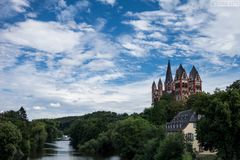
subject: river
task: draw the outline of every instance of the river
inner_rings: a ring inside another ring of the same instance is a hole
[[[88,157],[80,155],[69,145],[69,141],[57,141],[53,143],[47,143],[42,151],[40,152],[35,153],[31,154],[30,158],[27,159],[29,160],[120,160],[120,158],[116,156],[111,157],[107,158],[93,157]]]

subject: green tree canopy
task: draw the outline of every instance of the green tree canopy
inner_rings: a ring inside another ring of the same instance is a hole
[[[174,116],[180,111],[184,110],[189,109],[187,105],[185,105],[183,104],[185,103],[176,101],[174,96],[171,94],[164,94],[161,98],[161,100],[153,105],[151,108],[146,108],[142,114],[141,114],[143,118],[147,119],[147,120],[156,125],[162,125],[169,121],[171,121]]]
[[[79,120],[75,121],[71,128],[70,132],[71,142],[74,148],[77,148],[78,144],[82,144],[90,140],[90,139],[94,139],[98,137],[99,134],[107,130],[109,124],[125,118],[128,116],[125,114],[117,114],[113,112],[93,112],[95,113],[85,115],[79,118]]]
[[[82,145],[80,143],[79,148],[81,153],[93,154],[94,155],[99,154],[103,155],[107,152],[119,154],[123,159],[141,159],[145,156],[146,148],[152,143],[147,141],[154,139],[158,142],[160,137],[164,137],[165,131],[158,128],[144,119],[138,116],[132,116],[128,118],[114,123],[110,126],[106,132],[102,133],[95,139],[90,140]],[[151,147],[150,152],[154,152]],[[144,145],[148,143],[149,145]]]
[[[18,147],[19,143],[22,139],[22,136],[20,132],[15,125],[10,122],[1,122],[0,125],[0,159],[7,159],[5,160],[12,158],[18,151]]]
[[[194,107],[197,112],[204,116],[202,118],[197,124],[197,138],[205,149],[216,150],[218,151],[218,155],[224,160],[236,160],[240,159],[240,143],[239,139],[240,133],[240,90],[236,89],[229,89],[225,91],[217,91],[212,95],[207,94],[203,94],[197,95],[188,100],[190,104]]]
[[[233,89],[237,89],[240,90],[240,80],[236,80],[238,81],[233,82],[233,84],[231,84],[228,88],[227,86],[227,90]]]
[[[27,114],[24,108],[22,107],[21,107],[18,112],[20,117],[22,120],[27,120],[25,121],[29,120],[27,118]]]
[[[160,141],[160,146],[157,155],[155,157],[156,160],[182,160],[182,157],[184,153],[184,148],[185,144],[184,142],[184,138],[182,134],[169,134],[161,143]]]
[[[31,145],[33,148],[34,149],[38,149],[42,148],[45,142],[46,142],[47,136],[47,132],[45,126],[46,125],[42,122],[33,122],[31,129]]]

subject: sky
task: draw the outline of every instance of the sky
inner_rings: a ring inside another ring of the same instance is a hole
[[[138,113],[151,106],[151,83],[161,78],[164,82],[167,62],[171,61],[173,76],[179,64],[182,64],[188,74],[194,64],[203,80],[203,91],[212,93],[216,88],[224,89],[233,82],[240,78],[240,0],[40,0],[0,0],[0,112],[11,110],[18,110],[22,105],[27,111],[29,119],[42,118],[49,118],[78,115],[104,110],[120,113]]]

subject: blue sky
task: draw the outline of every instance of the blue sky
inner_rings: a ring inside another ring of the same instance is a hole
[[[106,0],[1,0],[0,5],[0,111],[16,109],[22,106],[26,108],[30,118],[56,117],[74,115],[79,115],[100,110],[109,110],[121,113],[125,112],[129,113],[140,112],[151,104],[151,82],[161,77],[164,81],[166,69],[167,59],[171,60],[173,74],[181,62],[189,74],[192,64],[197,68],[203,81],[203,89],[207,92],[213,92],[215,88],[223,89],[234,81],[240,78],[240,72],[239,68],[240,60],[240,1],[210,0]]]

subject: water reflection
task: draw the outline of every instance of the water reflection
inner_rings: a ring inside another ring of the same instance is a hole
[[[79,155],[69,144],[69,141],[57,141],[53,143],[47,143],[42,151],[41,151],[34,153],[31,154],[30,158],[27,159],[29,160],[119,160],[119,158],[117,157],[104,158],[96,157],[87,157]]]

